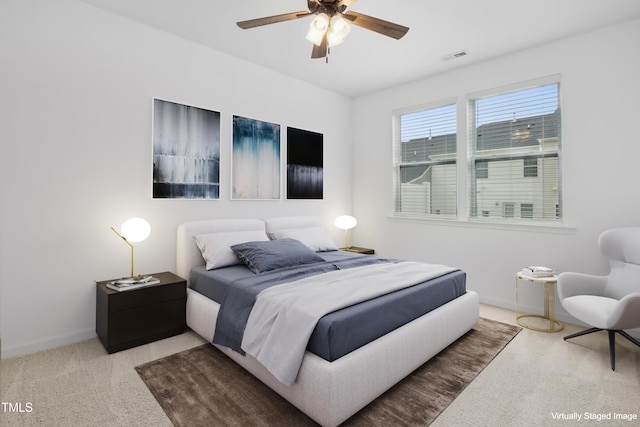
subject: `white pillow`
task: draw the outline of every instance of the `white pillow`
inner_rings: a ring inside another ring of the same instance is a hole
[[[249,231],[225,232],[220,232],[197,235],[195,237],[196,243],[201,252],[206,264],[206,269],[210,270],[232,265],[239,264],[240,260],[230,247],[237,244],[254,241],[265,241],[269,240],[264,230],[251,230]]]
[[[271,238],[276,240],[289,238],[297,240],[301,242],[311,249],[316,252],[323,251],[333,251],[338,249],[334,242],[329,238],[322,227],[308,227],[306,228],[295,228],[278,230],[270,233]]]

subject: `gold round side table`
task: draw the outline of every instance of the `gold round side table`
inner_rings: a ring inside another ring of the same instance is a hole
[[[528,329],[540,332],[557,332],[563,329],[563,324],[555,319],[555,287],[558,278],[557,275],[545,277],[533,277],[525,275],[521,272],[516,272],[516,321],[519,325]],[[544,285],[544,315],[530,314],[520,314],[518,303],[518,287],[520,279],[521,280]],[[549,321],[549,328],[539,328],[526,323],[523,318],[540,318]]]

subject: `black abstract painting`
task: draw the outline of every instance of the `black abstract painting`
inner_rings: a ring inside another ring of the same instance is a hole
[[[323,199],[323,135],[319,133],[288,127],[287,130],[287,199]]]

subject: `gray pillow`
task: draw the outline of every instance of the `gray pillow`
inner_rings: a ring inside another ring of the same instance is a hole
[[[278,240],[249,242],[233,245],[231,248],[242,262],[254,273],[259,273],[292,266],[320,262],[325,260],[299,241],[294,239],[282,239]]]

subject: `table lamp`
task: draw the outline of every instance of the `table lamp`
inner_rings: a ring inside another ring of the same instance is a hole
[[[345,230],[345,249],[349,249],[350,247],[348,243],[348,230],[355,227],[357,223],[357,219],[352,216],[347,215],[343,215],[336,218],[334,223],[337,228]]]
[[[124,242],[130,246],[131,250],[131,279],[140,279],[141,275],[135,276],[134,273],[134,247],[132,243],[140,242],[146,239],[150,234],[150,224],[145,220],[141,218],[131,218],[124,222],[121,227],[121,232],[118,232],[114,227],[110,227]]]

